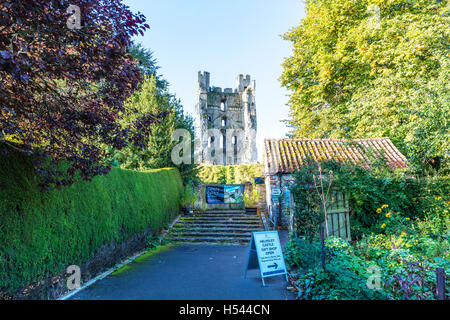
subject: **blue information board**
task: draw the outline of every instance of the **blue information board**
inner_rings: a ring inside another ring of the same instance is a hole
[[[264,183],[264,178],[262,177],[255,177],[254,179],[254,183],[258,185],[259,184],[264,184],[265,182]]]
[[[206,202],[209,204],[238,204],[243,202],[243,189],[241,185],[210,185],[206,187]]]

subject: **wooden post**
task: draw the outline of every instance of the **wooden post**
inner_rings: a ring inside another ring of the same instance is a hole
[[[446,300],[445,291],[445,272],[444,268],[437,268],[436,271],[436,279],[437,299],[439,300]]]
[[[325,247],[324,242],[325,238],[324,233],[324,228],[322,223],[320,227],[321,246],[321,259],[322,267],[325,271]]]

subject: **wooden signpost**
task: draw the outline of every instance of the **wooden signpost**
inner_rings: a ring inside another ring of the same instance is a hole
[[[446,277],[444,268],[437,268],[436,270],[437,284],[436,282],[437,298],[439,300],[446,300],[445,291],[445,279]]]
[[[278,233],[277,231],[263,231],[259,232],[253,232],[252,235],[249,250],[247,265],[244,278],[246,278],[248,269],[260,269],[261,276],[263,285],[265,286],[264,278],[269,277],[282,275],[286,275],[286,281],[288,281],[287,272]]]

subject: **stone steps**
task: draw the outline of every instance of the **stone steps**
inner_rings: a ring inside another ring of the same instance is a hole
[[[237,244],[248,245],[249,242],[251,238],[245,239],[238,239],[234,237],[202,237],[196,236],[198,237],[180,237],[175,239],[171,239],[171,241],[175,242],[188,243],[190,242],[195,243],[202,243],[211,244],[224,243]]]
[[[216,232],[212,231],[208,232],[196,231],[189,231],[185,232],[175,232],[171,234],[178,237],[231,237],[244,238],[246,239],[251,236],[251,231],[243,232],[235,232],[231,231],[227,232]]]
[[[233,214],[220,213],[216,214],[208,214],[196,215],[184,217],[181,217],[187,219],[192,219],[197,217],[210,218],[228,218],[226,217],[233,218],[251,218],[249,219],[256,218],[260,218],[256,215],[252,215],[238,214]]]
[[[242,223],[250,223],[259,222],[260,218],[255,219],[241,218],[197,218],[193,219],[189,218],[190,219],[184,219],[180,218],[178,223],[209,223],[224,222],[231,223],[229,222]]]
[[[193,226],[184,226],[180,225],[180,226],[175,227],[172,229],[174,232],[193,231],[206,232],[210,231],[219,232],[227,232],[231,231],[236,232],[250,232],[255,230],[255,226],[240,227],[238,226],[229,228],[225,227],[214,227],[214,226],[206,228]]]
[[[225,222],[229,223],[233,222],[238,223],[250,223],[259,222],[259,219],[255,219],[237,218],[206,218],[186,219],[182,219],[180,218],[179,222],[188,223],[208,223]]]
[[[238,210],[232,209],[228,210],[222,209],[216,209],[212,210],[208,210],[201,212],[199,212],[195,213],[200,215],[215,214],[219,214],[223,213],[228,214],[245,214],[245,210]]]
[[[225,223],[217,224],[212,223],[208,224],[182,224],[184,225],[178,224],[172,228],[175,229],[182,227],[182,226],[186,228],[198,228],[207,229],[220,228],[233,229],[238,228],[238,229],[242,228],[246,228],[254,230],[259,228],[262,226],[258,223],[248,224],[223,224]]]
[[[221,219],[225,218],[238,219],[259,219],[259,217],[255,215],[235,214],[228,215],[224,214],[208,214],[206,215],[197,215],[181,217],[180,219],[186,220],[205,219]]]
[[[172,230],[175,230],[179,228],[191,229],[200,228],[204,230],[209,230],[217,228],[230,229],[242,229],[244,228],[255,231],[260,229],[262,225],[258,224],[207,224],[195,225],[197,224],[181,225],[181,224],[173,227]]]
[[[251,233],[255,231],[259,231],[263,230],[262,222],[259,216],[245,215],[245,211],[241,210],[211,210],[201,213],[197,213],[192,216],[182,216],[178,221],[169,231],[167,235],[169,241],[176,242],[211,243],[221,243],[248,244],[251,238]]]

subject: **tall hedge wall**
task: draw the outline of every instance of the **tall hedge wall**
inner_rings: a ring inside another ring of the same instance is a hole
[[[253,182],[254,177],[261,177],[263,174],[263,165],[259,164],[252,164],[248,165],[232,165],[228,166],[208,165],[204,165],[200,167],[198,175],[200,180],[204,183],[231,184],[241,184],[247,182]]]
[[[72,264],[79,265],[89,260],[103,244],[120,243],[136,234],[148,231],[157,231],[168,224],[178,213],[180,195],[182,191],[182,182],[179,172],[175,169],[160,169],[143,172],[138,172],[114,168],[108,175],[94,178],[92,182],[80,181],[71,186],[43,193],[39,189],[37,184],[38,180],[29,163],[23,156],[16,155],[12,157],[0,156],[0,292],[11,292],[28,284],[64,271],[67,266]]]

